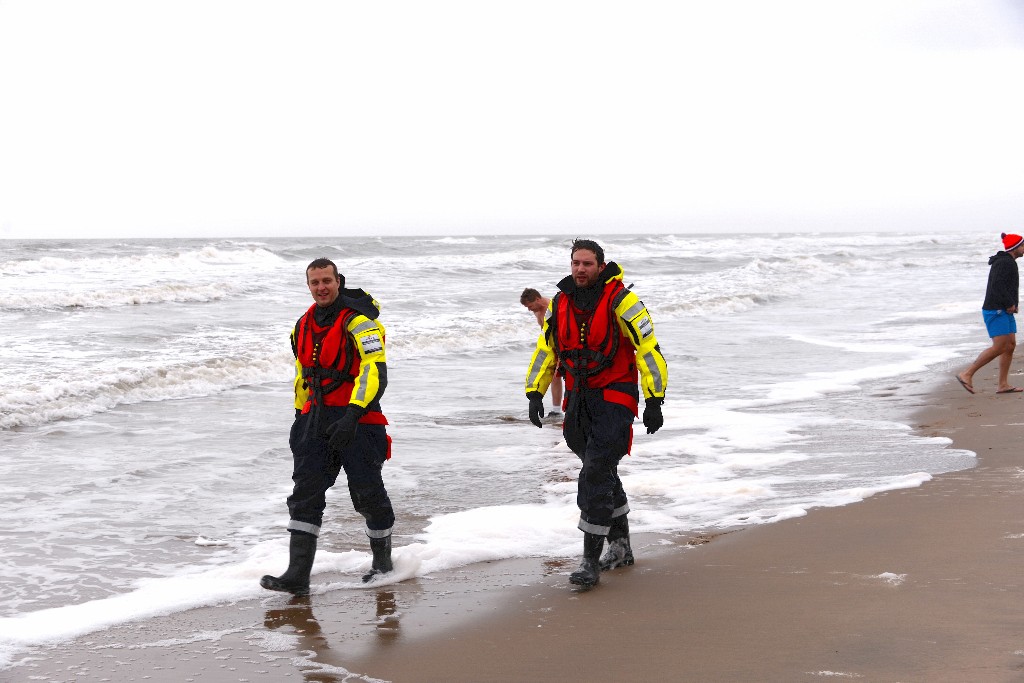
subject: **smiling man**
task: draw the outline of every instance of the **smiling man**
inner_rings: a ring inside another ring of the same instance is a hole
[[[362,289],[345,289],[345,278],[330,259],[315,259],[306,269],[307,286],[315,302],[297,322],[292,332],[292,346],[299,374],[295,384],[297,413],[288,439],[293,455],[293,491],[287,502],[289,511],[290,557],[289,567],[281,577],[264,576],[260,583],[266,589],[301,594],[309,593],[309,579],[326,504],[326,491],[333,486],[343,467],[347,476],[353,508],[365,518],[373,557],[371,571],[362,577],[365,583],[392,570],[391,535],[395,517],[382,477],[382,467],[391,450],[379,401],[387,385],[384,326],[378,321],[379,304]]]
[[[570,583],[588,588],[599,582],[600,571],[635,563],[629,538],[627,498],[617,471],[618,461],[631,450],[632,422],[638,411],[638,380],[645,396],[643,423],[650,435],[663,426],[662,406],[668,381],[667,365],[654,333],[654,325],[644,304],[623,283],[623,271],[615,262],[605,263],[603,250],[595,241],[576,239],[571,247],[571,274],[558,283],[559,293],[552,299],[528,369],[526,384],[530,420],[540,428],[543,415],[543,397],[559,361],[565,373],[566,411],[563,427],[564,440],[583,462],[578,481],[577,503],[581,513],[578,528],[584,532],[584,553],[580,568],[570,576]],[[609,542],[608,553],[600,557],[606,536]]]

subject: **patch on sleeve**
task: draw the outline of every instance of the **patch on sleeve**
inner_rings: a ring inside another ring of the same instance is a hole
[[[636,326],[641,335],[642,338],[646,338],[652,334],[653,334],[653,324],[649,316],[645,315],[644,314],[638,322]]]
[[[360,342],[364,355],[368,355],[381,352],[383,349],[383,345],[381,337],[378,333],[371,333],[360,338]]]

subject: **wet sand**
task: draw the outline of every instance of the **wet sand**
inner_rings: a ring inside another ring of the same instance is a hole
[[[330,592],[300,600],[279,596],[191,612],[105,631],[41,654],[43,659],[0,673],[0,680],[96,681],[338,681],[381,680],[402,683],[517,681],[1024,681],[1024,428],[1024,395],[995,395],[993,371],[985,369],[975,379],[978,395],[968,395],[953,378],[916,397],[910,387],[902,392],[921,409],[911,423],[924,435],[950,437],[956,447],[978,452],[977,468],[938,476],[918,488],[882,493],[854,505],[812,511],[805,517],[705,538],[643,536],[637,539],[638,565],[606,573],[594,591],[574,592],[565,577],[575,564],[529,560],[483,564],[374,590]]]

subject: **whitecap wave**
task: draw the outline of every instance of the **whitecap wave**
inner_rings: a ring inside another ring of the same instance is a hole
[[[25,383],[15,391],[6,391],[0,399],[0,429],[35,426],[60,420],[80,418],[110,410],[118,406],[149,401],[159,401],[207,396],[243,386],[275,382],[290,382],[294,369],[293,360],[288,352],[259,357],[216,358],[187,362],[169,366],[123,367],[113,368],[108,372],[69,379],[53,378],[49,381]]]

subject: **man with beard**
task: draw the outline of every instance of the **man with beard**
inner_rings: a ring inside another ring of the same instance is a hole
[[[581,513],[578,528],[585,533],[582,565],[569,577],[572,584],[589,588],[599,583],[600,571],[633,564],[627,517],[629,506],[617,469],[620,459],[629,452],[632,440],[632,423],[639,410],[638,380],[645,396],[643,423],[650,435],[663,425],[662,408],[668,379],[667,366],[654,333],[654,325],[644,304],[623,283],[623,270],[614,262],[605,263],[604,250],[593,240],[576,239],[571,246],[571,274],[558,283],[559,292],[552,300],[526,376],[530,420],[539,428],[544,414],[543,397],[559,361],[565,373],[566,411],[562,432],[567,445],[581,458],[577,500]],[[609,542],[607,554],[600,556],[606,536]]]

